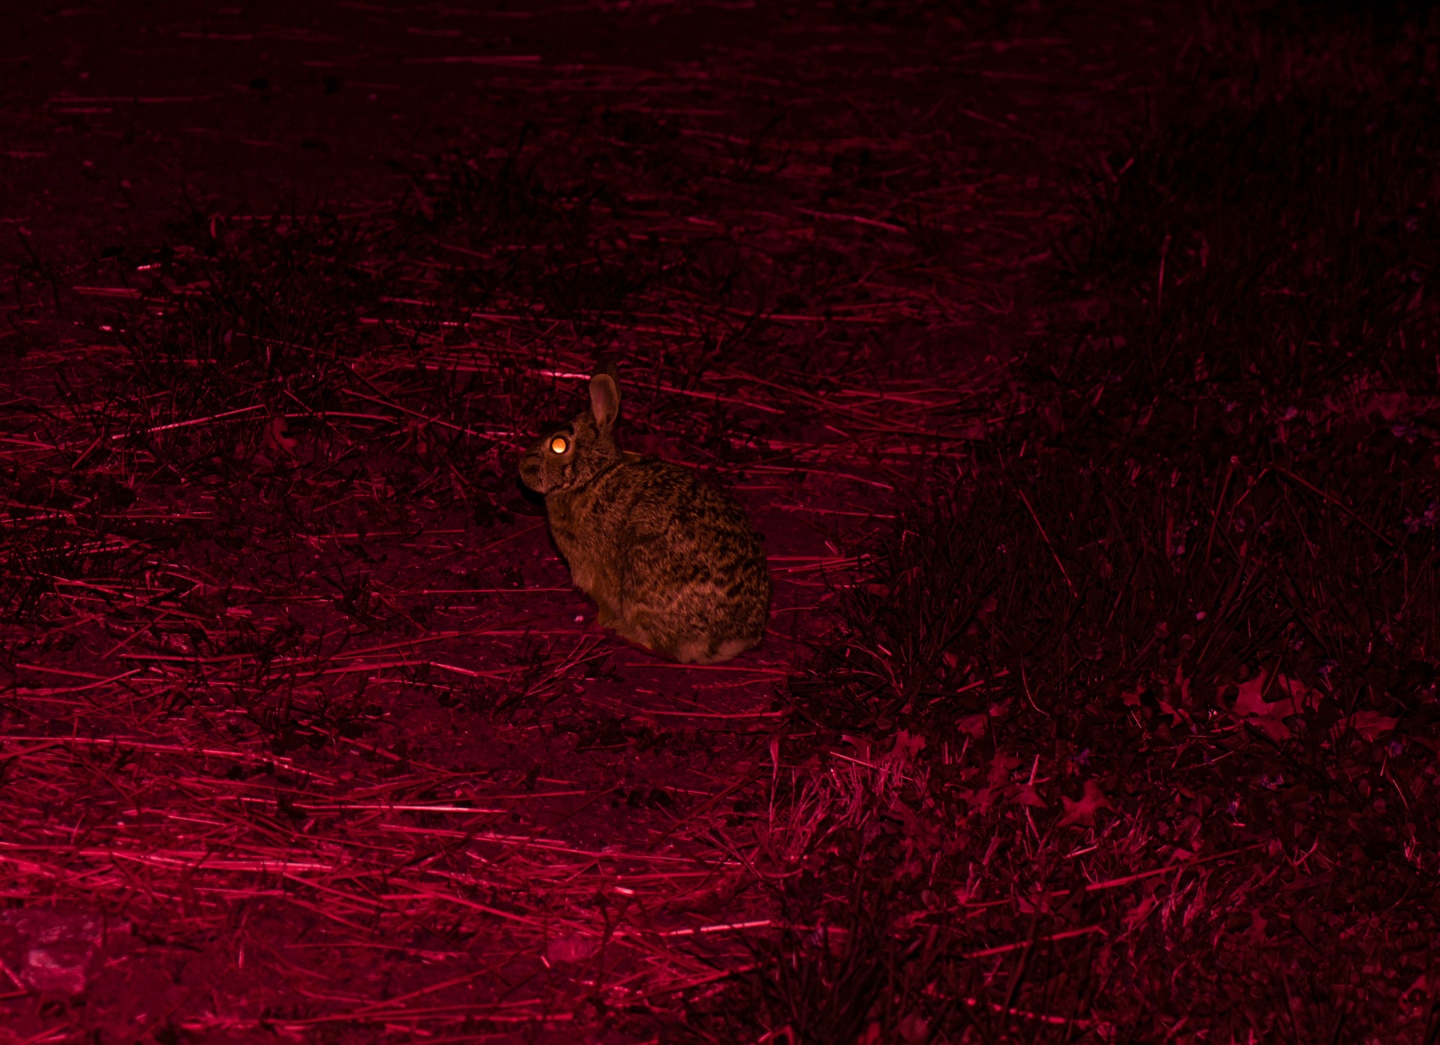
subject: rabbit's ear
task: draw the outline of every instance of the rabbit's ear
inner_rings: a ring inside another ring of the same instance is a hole
[[[613,375],[609,373],[598,373],[590,379],[591,411],[600,430],[608,430],[614,423],[618,415],[620,396],[618,384]]]

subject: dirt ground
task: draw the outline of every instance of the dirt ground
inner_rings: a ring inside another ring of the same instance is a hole
[[[1076,177],[1102,169],[1204,29],[1182,5],[669,3],[405,5],[335,3],[88,5],[11,14],[0,44],[0,355],[4,368],[5,579],[0,652],[0,1040],[24,1042],[890,1040],[891,1024],[861,1015],[855,1033],[716,1017],[730,983],[769,966],[777,940],[825,934],[785,898],[809,873],[805,780],[866,768],[910,779],[925,747],[887,709],[848,734],[796,709],[817,698],[800,671],[835,649],[847,596],[908,504],[992,460],[991,440],[1033,407],[1015,360],[1079,304],[1056,302],[1049,276],[1058,232],[1076,220]],[[516,484],[515,455],[540,420],[576,410],[592,358],[603,349],[620,358],[626,445],[692,465],[742,499],[763,535],[777,590],[771,627],[759,649],[714,667],[677,667],[624,645],[601,630],[546,536],[542,507]],[[1124,1034],[1082,1006],[1048,1016],[1017,994],[1025,972],[998,965],[958,1005],[1020,1021],[984,1040],[1158,1040]],[[966,952],[976,962],[1028,954],[1041,930],[1017,916]],[[960,1040],[897,1017],[894,1041]],[[1105,796],[1087,791],[1070,819],[1092,827]],[[962,896],[978,913],[1006,896]]]

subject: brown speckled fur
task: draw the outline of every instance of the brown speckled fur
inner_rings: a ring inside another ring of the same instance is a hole
[[[603,367],[591,379],[591,408],[569,424],[547,430],[521,457],[520,474],[527,487],[544,494],[553,540],[570,568],[574,584],[597,602],[600,622],[636,644],[682,662],[711,663],[732,657],[761,641],[768,616],[772,587],[760,540],[740,506],[683,467],[653,458],[626,454],[617,447],[612,432],[620,401],[613,367]],[[557,434],[569,442],[568,451],[558,454],[549,447]]]

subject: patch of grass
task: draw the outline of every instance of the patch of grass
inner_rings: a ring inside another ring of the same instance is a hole
[[[1440,609],[1440,415],[1436,411],[1435,161],[1440,104],[1420,80],[1427,36],[1413,25],[1387,38],[1333,25],[1294,43],[1237,22],[1082,189],[1080,214],[1055,283],[1057,323],[1026,357],[1026,411],[986,459],[939,480],[868,553],[869,575],[841,598],[847,625],[790,686],[801,722],[854,761],[819,758],[832,775],[861,764],[867,818],[854,825],[840,796],[791,807],[809,826],[777,889],[807,922],[846,926],[884,982],[844,1041],[1153,1040],[1182,1032],[1213,1040],[1424,1041],[1436,1018],[1426,983],[1440,827],[1431,809],[1440,721],[1434,682]],[[724,1001],[761,1012],[764,1027],[802,1041],[834,1040],[837,1009],[801,1001],[814,980],[846,989],[832,954],[799,937]],[[907,787],[887,792],[886,771],[904,751],[917,762]],[[850,895],[843,882],[877,882],[870,895]],[[889,928],[872,928],[880,904]]]

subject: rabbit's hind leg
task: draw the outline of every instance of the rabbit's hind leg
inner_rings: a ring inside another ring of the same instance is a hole
[[[653,652],[666,652],[663,648],[659,647],[649,629],[645,627],[643,622],[637,620],[633,612],[629,617],[613,616],[607,620],[602,618],[601,623],[614,631],[617,635],[633,644]]]
[[[597,599],[597,623],[602,627],[615,629],[619,617],[607,601]]]
[[[721,639],[708,635],[703,635],[684,640],[677,645],[674,655],[678,662],[706,665],[728,660],[757,644],[754,640],[731,638]]]

